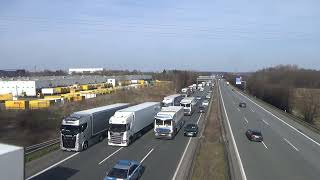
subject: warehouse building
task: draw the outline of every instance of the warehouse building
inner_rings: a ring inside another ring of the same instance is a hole
[[[99,72],[103,71],[103,68],[70,68],[68,72],[70,73],[68,74],[79,73],[90,73]]]

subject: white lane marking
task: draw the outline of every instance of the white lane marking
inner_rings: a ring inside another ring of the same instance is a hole
[[[256,112],[251,108],[250,109],[252,112]]]
[[[154,148],[152,148],[140,162],[140,163],[144,163],[142,162],[153,152]]]
[[[79,154],[79,152],[75,153],[64,159],[56,163],[41,171],[27,178],[26,180],[29,180],[49,170],[62,163]]]
[[[247,97],[243,95],[240,92],[239,94],[246,98],[253,103],[268,113],[277,119],[291,128],[303,136],[317,145],[320,146],[320,143],[314,140],[298,130],[296,128],[289,124],[284,121],[275,115],[273,114],[269,111],[264,108],[253,101]]]
[[[122,149],[124,147],[122,147],[118,149],[107,157],[100,162],[99,161],[99,165],[100,165],[114,155]]]
[[[270,124],[266,121],[263,119],[262,120],[266,125],[270,126]]]
[[[283,138],[291,147],[297,151],[299,151],[299,149],[297,148],[290,142],[285,138]]]
[[[248,121],[246,117],[244,117],[244,119],[246,122],[247,124],[248,122]]]
[[[242,180],[247,180],[246,173],[245,173],[243,165],[241,159],[237,146],[236,141],[235,141],[231,126],[229,120],[227,112],[225,106],[224,101],[222,97],[222,93],[219,85],[220,96],[222,101],[223,107],[225,113],[228,126],[231,136],[231,139],[235,149],[237,160],[238,158],[238,161],[240,169]]]
[[[262,140],[262,143],[267,150],[268,148],[264,142]]]
[[[185,155],[192,139],[190,136],[186,147],[180,160],[175,172],[173,177],[172,180],[175,180],[181,165]],[[201,113],[198,120],[198,122],[201,117],[202,115]]]
[[[238,108],[237,109],[240,113],[240,109]]]
[[[198,119],[196,124],[198,125],[199,122],[201,118],[202,114],[203,113],[201,113]]]

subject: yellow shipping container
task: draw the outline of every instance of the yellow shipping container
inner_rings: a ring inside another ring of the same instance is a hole
[[[80,85],[81,90],[83,91],[90,90],[94,89],[95,86],[93,85],[88,84],[84,85]]]
[[[29,103],[29,109],[40,109],[47,108],[54,104],[55,101],[53,100],[44,99],[41,99],[37,100],[30,100]]]
[[[72,101],[81,101],[85,99],[85,97],[83,96],[73,96]]]
[[[143,80],[139,80],[138,83],[144,85],[145,83],[145,81]]]
[[[62,98],[62,94],[61,96],[59,95],[50,95],[48,96],[44,96],[44,99],[51,99]]]
[[[29,108],[29,102],[24,100],[12,100],[8,101],[5,101],[5,108],[8,110],[25,110]]]
[[[13,100],[13,96],[10,92],[9,94],[0,94],[0,101],[2,101]]]

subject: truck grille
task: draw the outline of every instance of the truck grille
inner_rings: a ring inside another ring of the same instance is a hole
[[[63,147],[68,148],[75,148],[76,137],[74,136],[72,137],[62,136]]]
[[[123,133],[118,133],[110,132],[111,143],[117,144],[121,144],[123,137]]]

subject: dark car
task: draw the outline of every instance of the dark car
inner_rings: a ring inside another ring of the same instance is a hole
[[[129,160],[119,160],[117,163],[107,175],[104,179],[105,180],[123,179],[130,180],[136,180],[140,178],[142,174],[143,168],[140,162]]]
[[[240,104],[239,102],[239,107],[244,108],[246,108],[246,103],[242,102]]]
[[[197,124],[187,124],[185,128],[184,129],[184,136],[187,136],[196,137],[198,133],[198,128]]]
[[[205,113],[205,106],[201,105],[199,107],[199,113]]]
[[[246,131],[246,135],[249,140],[252,141],[261,142],[263,141],[263,137],[261,132],[256,130],[252,130],[250,129]]]

